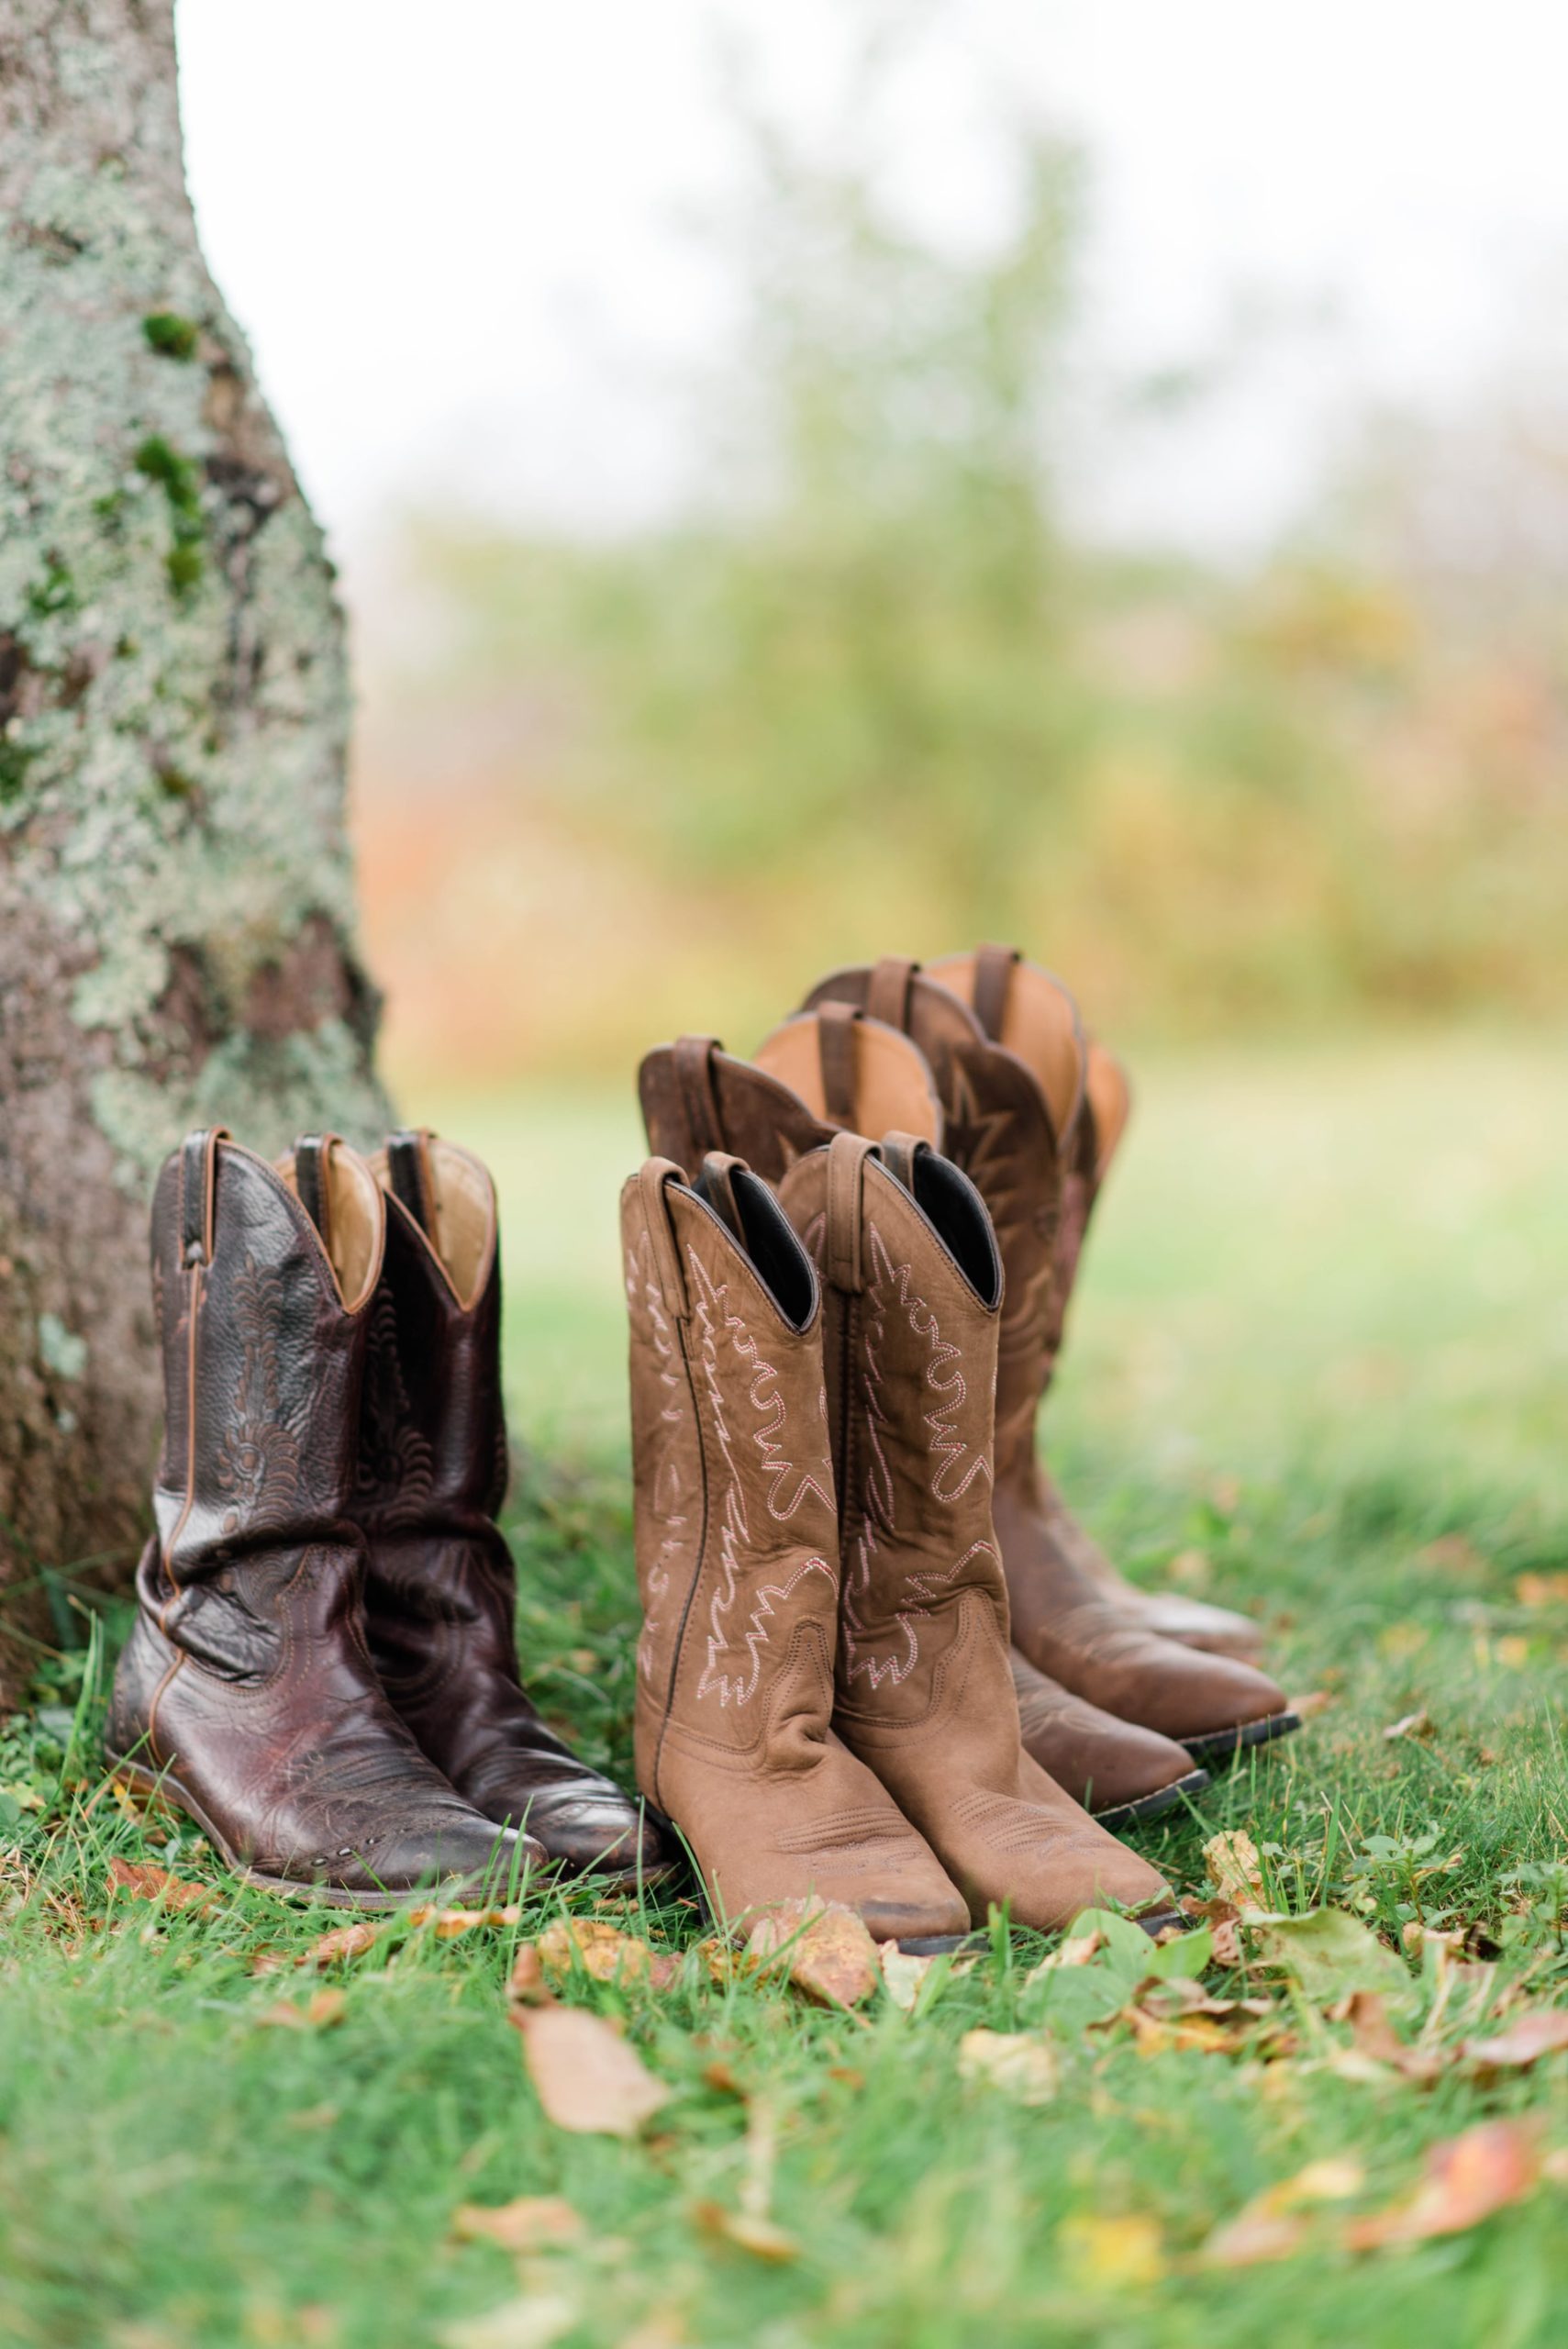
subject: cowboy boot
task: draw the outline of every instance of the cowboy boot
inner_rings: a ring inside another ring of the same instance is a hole
[[[506,1886],[545,1856],[536,1842],[500,1830],[454,1792],[389,1706],[366,1650],[362,1605],[364,1540],[351,1520],[368,1310],[382,1271],[383,1197],[363,1162],[339,1141],[321,1151],[309,1212],[290,1159],[274,1167],[233,1143],[222,1129],[193,1132],[161,1169],[152,1211],[153,1294],[163,1359],[167,1424],[153,1499],[157,1529],[138,1568],[138,1614],[117,1671],[106,1743],[123,1777],[189,1814],[237,1873],[272,1890],[317,1893],[348,1906],[387,1909],[420,1885]]]
[[[1152,1931],[1173,1918],[1172,1897],[1158,1873],[1095,1823],[1024,1751],[1009,1666],[1007,1598],[990,1513],[995,1362],[1004,1275],[990,1220],[974,1186],[924,1141],[890,1135],[880,1147],[846,1132],[789,1170],[780,1200],[817,1265],[825,1290],[824,1355],[842,1568],[835,1725],[850,1748],[870,1765],[964,1892],[976,1924],[1005,1904],[1018,1923],[1043,1932],[1058,1930],[1086,1908],[1111,1902],[1145,1915]]]
[[[1084,1088],[1065,1141],[1051,1304],[1043,1352],[1040,1400],[1048,1393],[1062,1344],[1065,1320],[1090,1216],[1127,1122],[1131,1092],[1122,1067],[1092,1038],[1085,1041]],[[1104,1593],[1147,1629],[1200,1650],[1254,1661],[1262,1644],[1261,1628],[1247,1616],[1172,1591],[1146,1591],[1126,1580],[1064,1504],[1048,1473],[1036,1458],[1037,1503],[1055,1542]],[[1058,984],[1015,951],[985,946],[973,954],[950,956],[926,969],[972,1008],[987,1036],[1027,1061],[1044,1083],[1049,1070]]]
[[[516,1575],[511,1553],[496,1522],[509,1472],[500,1375],[501,1284],[495,1186],[479,1160],[428,1131],[395,1132],[368,1163],[385,1197],[385,1260],[371,1307],[353,1515],[367,1542],[366,1616],[371,1652],[392,1705],[438,1769],[486,1818],[523,1828],[569,1870],[605,1870],[631,1882],[657,1876],[670,1863],[656,1829],[612,1782],[584,1765],[545,1725],[522,1687],[516,1644]]]
[[[995,1521],[1009,1591],[1014,1642],[1034,1667],[1099,1709],[1175,1741],[1202,1766],[1300,1726],[1277,1685],[1240,1659],[1201,1652],[1152,1633],[1117,1603],[1058,1535],[1046,1510],[1035,1451],[1035,1416],[1046,1373],[1064,1163],[1058,1134],[1071,1135],[1084,1091],[1081,1030],[1066,990],[1048,980],[1058,1012],[1029,1062],[987,1036],[970,1006],[906,960],[887,957],[881,964],[832,973],[813,990],[806,1008],[840,999],[905,1030],[927,1055],[944,1109],[947,1151],[973,1178],[993,1217],[1007,1280],[997,1358]]]
[[[759,1049],[759,1066],[725,1054],[713,1039],[689,1037],[648,1053],[639,1073],[639,1090],[651,1149],[694,1171],[710,1147],[731,1148],[775,1186],[797,1160],[840,1130],[865,1131],[873,1113],[939,1145],[944,1126],[929,1064],[909,1038],[845,1004],[829,1003],[784,1023]],[[1074,1696],[1014,1654],[1025,1749],[1067,1793],[1111,1828],[1161,1815],[1207,1787],[1207,1776],[1173,1741],[1120,1720]]]
[[[651,1158],[622,1192],[622,1227],[628,1308],[637,1568],[644,1617],[636,1659],[636,1750],[639,1786],[686,1837],[715,1910],[728,1927],[777,1904],[813,1896],[854,1908],[873,1935],[916,1948],[947,1944],[968,1928],[968,1907],[892,1798],[831,1728],[840,1577],[834,1491],[824,1419],[820,1299],[814,1269],[766,1186],[729,1157],[713,1155],[691,1187],[673,1163]]]

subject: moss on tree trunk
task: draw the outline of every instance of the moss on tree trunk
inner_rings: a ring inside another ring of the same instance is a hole
[[[366,1136],[385,1116],[372,1057],[377,1005],[355,956],[352,874],[343,828],[348,691],[343,624],[323,542],[253,379],[248,351],[203,264],[183,174],[172,0],[0,0],[0,1698],[15,1691],[32,1642],[55,1638],[72,1575],[127,1572],[143,1523],[158,1407],[146,1267],[145,1200],[154,1164],[192,1121],[223,1121],[265,1151],[317,1122]]]

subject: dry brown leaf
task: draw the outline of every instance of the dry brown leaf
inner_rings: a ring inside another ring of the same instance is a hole
[[[363,1921],[333,1930],[319,1937],[304,1951],[284,1960],[295,1967],[324,1970],[335,1964],[350,1961],[366,1953],[379,1939],[381,1927]],[[278,1954],[269,1953],[251,1968],[255,1974],[278,1970]]]
[[[870,1996],[880,1977],[876,1946],[859,1914],[840,1903],[794,1901],[781,1904],[756,1920],[748,1936],[745,1955],[756,1965],[785,1964],[790,1982],[820,2003],[851,2009]]]
[[[1301,2205],[1351,2199],[1362,2190],[1365,2175],[1359,2162],[1329,2158],[1307,2165],[1300,2173],[1264,2190],[1211,2235],[1197,2255],[1203,2265],[1228,2267],[1251,2266],[1289,2256],[1301,2247],[1309,2229],[1301,2212]]]
[[[631,2136],[669,2100],[670,2089],[645,2068],[639,2057],[604,2019],[586,2010],[551,2004],[513,2007],[511,2019],[522,2033],[527,2066],[547,2117],[560,2128],[577,2132]]]
[[[958,2067],[961,2077],[973,2082],[982,2081],[1008,2092],[1025,2106],[1039,2106],[1051,2102],[1055,2096],[1058,2080],[1057,2058],[1050,2043],[1034,2034],[996,2032],[983,2027],[965,2032],[959,2043]]]
[[[407,1922],[414,1927],[430,1927],[439,1940],[454,1939],[480,1927],[514,1927],[520,1922],[522,1911],[519,1904],[481,1909],[440,1908],[428,1904],[416,1907],[407,1912]]]
[[[703,2232],[728,2243],[770,2264],[786,2264],[799,2257],[799,2243],[795,2237],[766,2216],[734,2210],[713,2201],[704,2200],[693,2205],[692,2217]]]
[[[1332,1707],[1335,1701],[1333,1694],[1329,1689],[1319,1688],[1292,1696],[1287,1698],[1287,1709],[1304,1720],[1319,1716]]]
[[[1511,2019],[1501,2032],[1488,2038],[1464,2040],[1460,2052],[1467,2061],[1487,2069],[1526,2068],[1548,2054],[1568,2048],[1568,2008],[1530,2009]]]
[[[1351,2223],[1343,2238],[1350,2248],[1360,2251],[1396,2246],[1466,2231],[1496,2211],[1530,2195],[1540,2178],[1541,2164],[1534,2132],[1521,2122],[1501,2120],[1481,2123],[1429,2149],[1421,2183],[1413,2197],[1385,2210]]]
[[[1385,1742],[1392,1742],[1406,1738],[1430,1739],[1435,1733],[1435,1726],[1424,1707],[1405,1716],[1384,1729],[1382,1734]]]
[[[880,1944],[880,1961],[884,1985],[892,2001],[907,2012],[912,2012],[917,2002],[921,1987],[935,1960],[930,1957],[903,1953],[895,1940]]]
[[[506,1994],[511,2007],[543,2006],[553,2003],[553,1995],[546,1979],[542,1962],[538,1948],[529,1942],[518,1949],[509,1976]]]
[[[1523,1573],[1515,1579],[1515,1593],[1519,1605],[1533,1609],[1557,1605],[1568,1605],[1568,1571],[1551,1573]]]
[[[599,1918],[560,1918],[539,1936],[536,1945],[546,1977],[557,1987],[570,1977],[575,1964],[596,1981],[646,1981],[656,1989],[662,1989],[680,1976],[682,1960],[678,1953],[656,1951],[647,1943]]]
[[[217,1888],[177,1877],[168,1871],[152,1864],[135,1864],[115,1855],[108,1863],[106,1877],[110,1896],[123,1892],[128,1898],[159,1903],[172,1911],[200,1910],[220,1905]]]
[[[346,1994],[336,1987],[322,1987],[302,2004],[282,2001],[261,2011],[255,2019],[258,2026],[309,2031],[330,2027],[342,2020],[347,2005]]]
[[[1216,1834],[1204,1847],[1205,1868],[1221,1898],[1242,1908],[1262,1905],[1264,1890],[1260,1854],[1252,1837],[1242,1829]]]
[[[1104,1943],[1104,1936],[1096,1928],[1086,1934],[1064,1939],[1058,1948],[1040,1960],[1025,1977],[1026,1987],[1062,1968],[1071,1968],[1089,1964]]]
[[[1385,1999],[1379,1992],[1357,1989],[1328,2010],[1330,2021],[1349,2021],[1357,2052],[1375,2065],[1390,2066],[1413,2082],[1425,2085],[1436,2079],[1446,2067],[1444,2056],[1435,2052],[1409,2046],[1399,2039],[1389,2020]]]
[[[586,2226],[580,2213],[566,2200],[559,2196],[524,2197],[498,2206],[462,2204],[452,2214],[451,2233],[460,2241],[487,2241],[514,2254],[523,2255],[577,2241]]]

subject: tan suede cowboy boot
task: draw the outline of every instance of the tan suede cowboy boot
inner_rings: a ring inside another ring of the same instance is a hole
[[[1159,1637],[1117,1602],[1058,1537],[1044,1503],[1034,1450],[1035,1419],[1051,1335],[1054,1267],[1062,1198],[1063,1152],[1058,1135],[1072,1136],[1083,1097],[1084,1053],[1074,1007],[1058,982],[1048,982],[1055,1013],[1035,1039],[1029,1060],[988,1037],[969,1005],[907,960],[885,957],[882,963],[832,973],[813,990],[806,1008],[843,1001],[910,1035],[929,1061],[945,1117],[945,1148],[974,1180],[992,1214],[1007,1280],[997,1361],[995,1524],[1010,1596],[1014,1641],[1029,1663],[1092,1705],[1176,1741],[1202,1765],[1298,1727],[1277,1685],[1248,1664]]]
[[[632,1883],[656,1878],[671,1858],[638,1804],[579,1759],[545,1725],[522,1687],[516,1641],[516,1573],[497,1521],[509,1474],[500,1375],[501,1292],[498,1221],[493,1181],[478,1159],[429,1131],[395,1132],[368,1163],[385,1196],[386,1255],[372,1305],[352,1515],[365,1534],[369,1557],[365,1600],[368,1638],[384,1687],[423,1750],[464,1797],[489,1818],[524,1829],[562,1866]],[[300,1143],[295,1166],[306,1166],[316,1144]]]
[[[822,1315],[816,1273],[767,1186],[728,1156],[709,1155],[693,1188],[672,1162],[652,1158],[623,1190],[622,1228],[628,1310],[637,1565],[644,1618],[636,1657],[636,1752],[640,1787],[683,1832],[699,1865],[712,1907],[727,1928],[785,1901],[814,1896],[856,1909],[873,1935],[912,1947],[951,1946],[969,1927],[968,1907],[918,1833],[831,1728],[839,1600],[838,1528],[823,1400]]]
[[[1094,1039],[1085,1039],[1084,1089],[1065,1139],[1051,1307],[1043,1350],[1041,1402],[1054,1374],[1088,1221],[1129,1117],[1131,1091],[1121,1065]],[[1118,1574],[1105,1553],[1068,1509],[1037,1454],[1036,1481],[1039,1508],[1059,1545],[1104,1592],[1149,1630],[1206,1652],[1254,1660],[1262,1645],[1261,1628],[1246,1616],[1173,1591],[1144,1591]],[[987,1036],[1019,1055],[1046,1084],[1051,1063],[1050,1038],[1058,1020],[1059,984],[1015,950],[984,946],[973,954],[954,955],[927,966],[928,974],[949,987],[973,1009]]]
[[[824,1353],[843,1569],[835,1722],[843,1740],[873,1768],[964,1891],[976,1924],[1005,1903],[1016,1922],[1044,1932],[1061,1928],[1085,1908],[1112,1901],[1162,1923],[1173,1915],[1170,1892],[1157,1873],[1094,1822],[1023,1751],[1008,1661],[1007,1600],[990,1513],[996,1347],[1003,1272],[989,1219],[975,1187],[949,1162],[912,1137],[889,1137],[880,1148],[846,1132],[788,1171],[780,1199],[817,1264],[825,1293]]]
[[[786,1022],[759,1047],[759,1066],[726,1054],[712,1038],[688,1037],[648,1053],[639,1071],[639,1090],[651,1149],[695,1173],[706,1151],[719,1145],[734,1150],[776,1187],[797,1159],[840,1130],[864,1131],[873,1117],[940,1145],[943,1119],[926,1058],[906,1036],[844,1005],[831,1004]],[[1174,1741],[1121,1720],[1075,1697],[1015,1654],[1014,1669],[1027,1751],[1063,1789],[1110,1829],[1161,1815],[1207,1787],[1207,1776]]]
[[[367,1652],[363,1607],[365,1540],[351,1520],[367,1328],[384,1258],[383,1197],[363,1161],[334,1138],[307,1163],[306,1188],[293,1158],[273,1167],[214,1130],[192,1133],[161,1169],[151,1212],[154,1304],[163,1358],[167,1426],[153,1497],[157,1529],[138,1568],[138,1614],[118,1666],[106,1742],[120,1774],[190,1815],[229,1864],[254,1883],[363,1908],[390,1908],[422,1886],[507,1896],[525,1865],[544,1864],[539,1844],[499,1828],[455,1792],[390,1706]]]

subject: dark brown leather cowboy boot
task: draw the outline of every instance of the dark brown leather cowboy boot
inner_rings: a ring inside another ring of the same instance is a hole
[[[897,1135],[878,1147],[846,1132],[789,1170],[780,1200],[817,1265],[825,1292],[824,1358],[843,1564],[835,1724],[848,1746],[873,1768],[964,1892],[976,1924],[1004,1903],[1022,1926],[1053,1932],[1087,1908],[1113,1901],[1159,1922],[1173,1920],[1172,1897],[1158,1873],[1095,1823],[1024,1752],[1009,1667],[1007,1599],[990,1514],[996,1348],[1004,1279],[990,1220],[974,1186],[926,1143]]]
[[[515,1636],[516,1580],[512,1556],[496,1523],[509,1473],[500,1376],[501,1285],[495,1186],[473,1156],[424,1130],[393,1134],[369,1163],[386,1197],[386,1257],[371,1309],[353,1514],[369,1545],[365,1616],[372,1652],[391,1703],[426,1753],[462,1795],[487,1818],[527,1830],[551,1858],[573,1869],[609,1870],[624,1880],[651,1877],[671,1863],[656,1829],[612,1782],[584,1765],[545,1725],[522,1687]]]
[[[537,1843],[499,1830],[455,1793],[390,1707],[366,1650],[362,1606],[363,1538],[350,1520],[368,1310],[382,1269],[383,1197],[363,1161],[334,1141],[305,1170],[312,1213],[301,1203],[293,1161],[274,1168],[216,1130],[192,1133],[161,1169],[152,1209],[153,1289],[164,1367],[167,1428],[154,1496],[157,1530],[138,1569],[139,1613],[118,1668],[106,1742],[123,1776],[189,1813],[237,1872],[275,1890],[318,1893],[349,1906],[388,1909],[418,1886],[505,1888],[545,1856]]]
[[[648,1053],[639,1074],[639,1089],[651,1148],[694,1173],[716,1141],[748,1157],[753,1169],[777,1186],[795,1161],[841,1130],[864,1131],[873,1116],[940,1144],[943,1125],[929,1063],[909,1038],[845,1004],[828,1004],[784,1024],[758,1050],[766,1068],[729,1056],[710,1038],[689,1037]],[[1207,1787],[1207,1777],[1175,1742],[1103,1713],[1015,1656],[1025,1749],[1065,1791],[1111,1828],[1162,1814]]]
[[[831,1729],[839,1596],[837,1520],[825,1422],[820,1302],[814,1270],[767,1186],[729,1157],[710,1155],[693,1188],[672,1162],[652,1158],[623,1190],[622,1226],[628,1308],[637,1566],[645,1619],[637,1651],[637,1760],[642,1791],[676,1822],[695,1854],[715,1910],[728,1927],[778,1903],[815,1896],[856,1909],[873,1935],[919,1948],[962,1934],[970,1922],[966,1904],[890,1796]]]
[[[812,991],[806,1008],[842,1000],[906,1031],[929,1058],[944,1111],[947,1151],[973,1177],[993,1216],[1007,1281],[997,1361],[995,1527],[1007,1579],[1015,1644],[1036,1668],[1097,1708],[1177,1742],[1202,1765],[1299,1726],[1276,1684],[1239,1659],[1204,1653],[1153,1633],[1110,1596],[1061,1536],[1046,1508],[1034,1447],[1035,1419],[1051,1337],[1054,1267],[1062,1198],[1063,1153],[1058,1134],[1071,1136],[1083,1096],[1083,1050],[1075,1010],[1059,982],[1046,982],[1056,1014],[1036,1040],[1029,1060],[987,1036],[971,1007],[909,961],[887,957],[882,963],[833,973]],[[1050,1008],[1042,992],[1031,1008],[1042,1014]]]
[[[1057,1225],[1051,1307],[1043,1350],[1040,1400],[1049,1391],[1062,1341],[1065,1321],[1090,1216],[1130,1112],[1130,1089],[1121,1065],[1093,1039],[1084,1039],[1084,1087],[1063,1144],[1061,1214]],[[1206,1652],[1255,1660],[1262,1643],[1261,1628],[1246,1616],[1173,1591],[1146,1591],[1125,1580],[1067,1508],[1037,1455],[1038,1502],[1056,1541],[1104,1593],[1149,1630]],[[984,946],[973,954],[950,956],[926,969],[973,1009],[987,1036],[1017,1053],[1047,1083],[1053,1027],[1060,1027],[1060,984],[1013,950]]]

